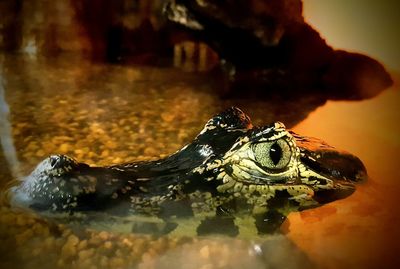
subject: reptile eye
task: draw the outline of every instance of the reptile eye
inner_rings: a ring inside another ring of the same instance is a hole
[[[286,141],[282,139],[272,142],[266,142],[258,143],[253,145],[253,150],[255,157],[256,161],[260,163],[264,167],[271,169],[282,169],[286,167],[289,163],[291,158],[292,153],[290,147]]]

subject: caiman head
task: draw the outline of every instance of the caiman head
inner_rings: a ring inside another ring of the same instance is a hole
[[[216,178],[219,183],[217,187],[218,192],[246,198],[247,202],[256,206],[267,206],[277,200],[294,203],[297,209],[305,209],[321,205],[339,199],[345,198],[354,192],[356,183],[364,180],[367,176],[366,170],[360,159],[349,153],[335,149],[319,139],[301,136],[287,130],[283,124],[278,121],[273,124],[265,127],[254,127],[249,129],[241,135],[226,153],[206,163],[200,170],[214,171],[218,174]]]
[[[109,205],[115,205],[125,195],[148,197],[162,193],[166,199],[185,201],[185,197],[190,197],[191,192],[206,191],[215,198],[215,203],[210,201],[211,207],[235,200],[243,201],[253,209],[253,213],[268,209],[274,205],[278,207],[289,205],[291,210],[303,209],[313,207],[346,197],[355,191],[354,183],[361,181],[367,177],[365,166],[358,158],[350,154],[336,149],[317,139],[300,136],[287,130],[283,124],[279,122],[263,127],[253,127],[248,116],[236,108],[231,108],[211,119],[200,134],[188,145],[176,153],[164,159],[150,162],[142,162],[103,167],[93,167],[64,155],[54,155],[45,159],[36,168],[20,185],[12,189],[13,198],[18,203],[39,209],[68,210],[100,210]],[[180,190],[181,184],[186,185]]]

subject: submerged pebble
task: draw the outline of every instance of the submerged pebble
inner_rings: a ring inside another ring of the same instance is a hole
[[[163,236],[158,238],[151,236],[85,229],[75,231],[67,226],[49,221],[35,215],[21,212],[17,213],[6,207],[0,207],[0,237],[4,244],[15,245],[18,251],[10,248],[4,248],[0,250],[5,258],[0,264],[12,263],[17,268],[25,266],[35,268],[130,268],[134,267],[139,268],[239,268],[234,263],[254,265],[258,269],[259,261],[255,262],[248,251],[248,242],[237,239],[205,239],[176,236]],[[22,224],[31,223],[32,229]],[[170,263],[178,265],[177,267],[169,267]]]
[[[192,140],[211,116],[226,107],[226,103],[208,92],[208,82],[201,77],[188,74],[183,77],[181,73],[173,69],[149,68],[142,72],[151,72],[153,79],[143,81],[143,77],[139,76],[140,81],[132,80],[131,72],[136,72],[138,68],[130,67],[93,65],[88,63],[82,65],[82,60],[64,59],[63,64],[38,62],[16,57],[9,59],[13,66],[26,66],[26,68],[7,71],[7,100],[11,105],[11,122],[13,129],[13,138],[21,165],[21,173],[28,174],[44,158],[53,154],[66,154],[80,161],[94,165],[107,165],[124,162],[147,160],[163,157],[176,151]],[[154,268],[167,253],[181,248],[204,260],[198,268],[212,264],[215,268],[229,264],[229,255],[221,251],[221,245],[211,245],[211,241],[205,241],[199,249],[197,244],[201,239],[184,237],[156,237],[122,233],[115,231],[90,230],[82,227],[73,228],[31,213],[16,211],[5,205],[0,207],[0,255],[0,268],[133,268]],[[221,255],[217,264],[212,253],[218,250]],[[25,85],[35,85],[35,90],[27,91]],[[68,78],[61,82],[60,78]]]

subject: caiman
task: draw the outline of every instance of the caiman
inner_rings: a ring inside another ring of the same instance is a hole
[[[64,155],[54,155],[45,159],[17,186],[12,188],[11,192],[13,204],[30,208],[36,211],[57,213],[66,212],[70,215],[92,212],[107,212],[112,215],[157,217],[168,223],[164,228],[166,233],[174,230],[179,224],[180,220],[201,216],[200,220],[195,228],[198,235],[217,233],[235,235],[239,234],[238,220],[248,217],[258,234],[265,234],[274,231],[284,219],[288,212],[312,208],[350,195],[355,189],[354,183],[361,181],[367,177],[366,170],[360,159],[351,154],[337,150],[318,139],[298,135],[286,129],[283,123],[278,122],[262,127],[253,126],[249,117],[237,108],[232,107],[209,120],[203,129],[192,142],[177,152],[163,159],[151,161],[127,163],[102,167],[91,166]],[[136,226],[131,231],[143,232]]]

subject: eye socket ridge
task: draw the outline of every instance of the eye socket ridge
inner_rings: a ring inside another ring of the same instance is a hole
[[[285,170],[291,159],[292,153],[291,147],[289,146],[288,142],[283,139],[277,139],[279,140],[271,141],[259,142],[252,145],[252,149],[256,160],[261,166],[270,170],[278,171],[277,170],[281,171]]]

